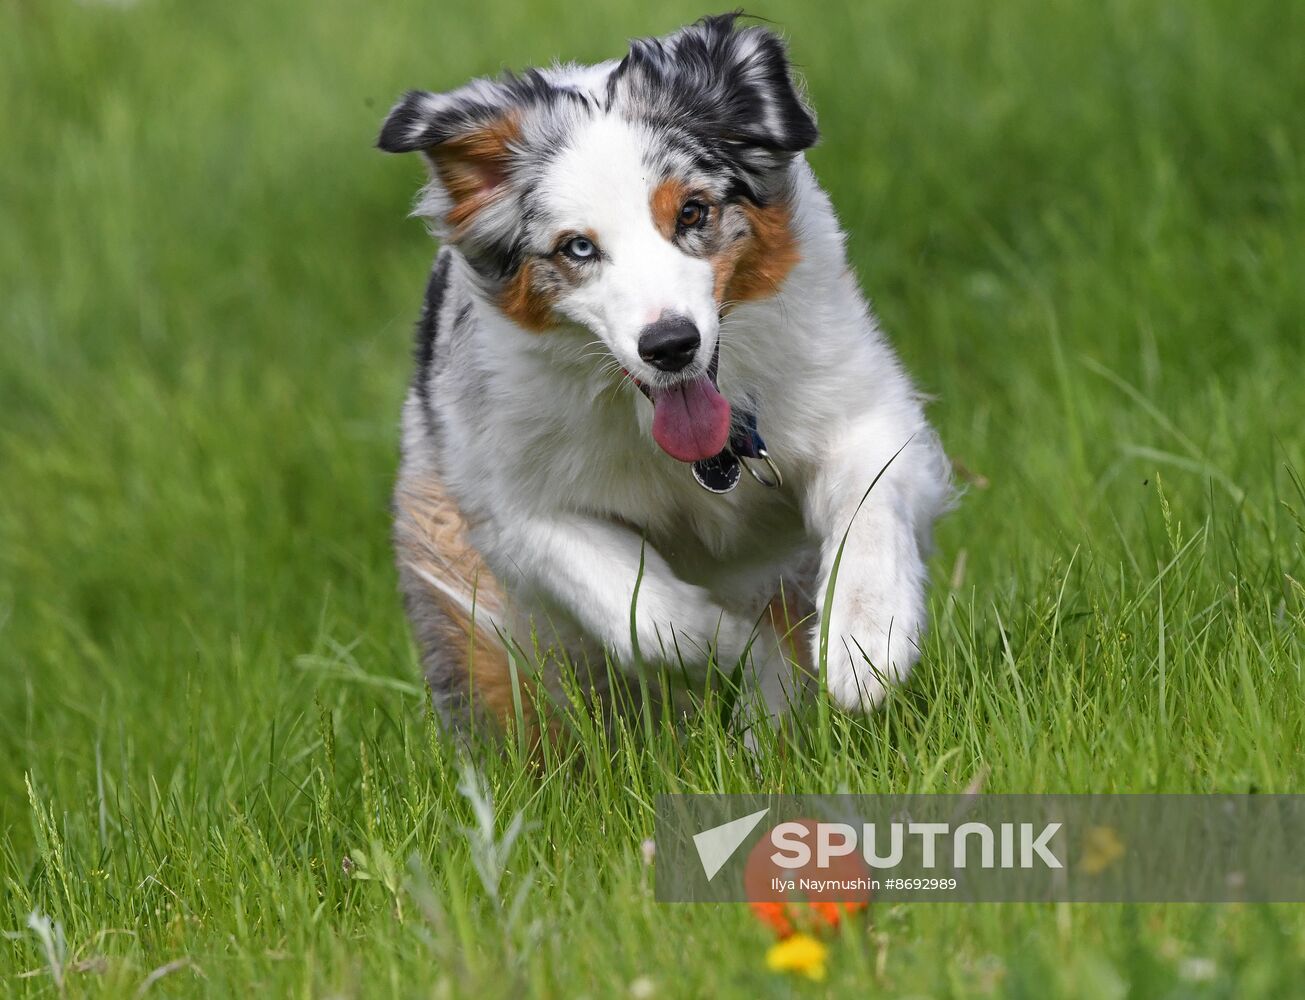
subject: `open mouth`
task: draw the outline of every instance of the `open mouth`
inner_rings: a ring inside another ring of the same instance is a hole
[[[717,373],[719,365],[719,343],[705,373],[665,387],[648,386],[632,375],[625,373],[653,404],[654,416],[652,432],[655,441],[670,456],[681,462],[693,463],[714,457],[724,450],[729,440],[731,420],[731,404],[720,394],[717,384]]]

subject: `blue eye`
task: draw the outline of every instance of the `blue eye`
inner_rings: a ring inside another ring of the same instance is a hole
[[[592,240],[582,236],[577,236],[566,242],[562,248],[562,252],[573,259],[581,261],[592,259],[598,255],[598,248]]]

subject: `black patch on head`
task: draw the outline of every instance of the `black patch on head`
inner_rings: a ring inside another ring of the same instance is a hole
[[[545,162],[561,148],[571,116],[560,112],[575,106],[590,107],[590,99],[572,87],[554,83],[539,69],[476,80],[443,95],[411,90],[395,105],[382,126],[377,146],[388,152],[422,151],[433,165],[432,176],[417,212],[436,221],[438,234],[458,246],[474,272],[490,288],[510,278],[526,255],[525,243],[530,222],[529,193]],[[477,132],[501,127],[501,144],[477,145]],[[475,205],[459,218],[456,210]],[[478,186],[485,192],[483,198],[475,192]]]
[[[793,82],[783,41],[769,29],[753,26],[738,28],[738,12],[707,17],[665,38],[638,39],[608,81],[608,101],[625,112],[673,132],[686,132],[701,139],[735,171],[749,180],[749,186],[765,189],[795,154],[815,144],[818,136],[817,126]]]
[[[415,363],[414,384],[422,410],[423,419],[428,431],[434,433],[432,403],[430,386],[441,312],[444,304],[452,258],[450,253],[442,252],[438,258],[427,285],[423,306],[417,326],[414,347],[414,359]]]
[[[505,73],[495,80],[478,80],[447,94],[437,95],[421,90],[409,90],[391,110],[382,126],[376,145],[383,151],[397,153],[428,150],[500,118],[511,109],[525,109],[564,100],[584,101],[577,92],[553,85],[540,71],[532,69],[521,74]]]

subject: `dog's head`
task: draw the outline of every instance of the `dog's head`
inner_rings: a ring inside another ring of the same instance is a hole
[[[729,408],[714,387],[719,315],[738,302],[774,294],[798,257],[787,190],[790,160],[817,140],[816,126],[793,84],[783,42],[766,28],[737,26],[735,14],[706,18],[665,38],[635,41],[623,61],[586,68],[566,67],[474,82],[447,94],[411,92],[389,113],[378,144],[390,152],[423,151],[432,174],[417,212],[432,219],[442,237],[458,247],[499,309],[523,328],[541,333],[581,327],[593,332],[655,404],[654,435],[669,454],[687,462],[719,453],[728,438]]]

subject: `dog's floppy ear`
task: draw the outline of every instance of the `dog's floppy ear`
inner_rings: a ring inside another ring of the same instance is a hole
[[[738,13],[707,17],[664,38],[636,40],[610,81],[614,100],[628,102],[654,117],[699,133],[735,153],[743,166],[753,172],[782,167],[798,152],[813,146],[818,137],[817,126],[794,82],[783,41],[777,34],[760,26],[737,27]]]
[[[430,215],[456,229],[464,226],[499,194],[509,179],[512,159],[521,139],[522,95],[516,94],[511,86],[495,81],[477,81],[444,95],[414,90],[404,95],[387,116],[376,145],[386,152],[423,151],[432,169],[434,183],[418,212]]]
[[[716,112],[714,118],[723,138],[792,154],[813,146],[819,136],[815,122],[794,84],[784,42],[777,34],[761,26],[736,27],[739,12],[707,17],[671,37],[673,58],[681,71],[709,93]]]

